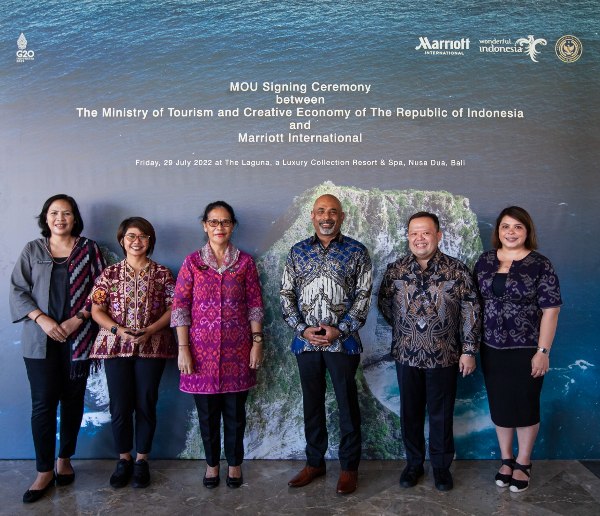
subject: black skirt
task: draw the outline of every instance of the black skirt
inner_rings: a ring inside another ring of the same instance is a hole
[[[481,360],[488,398],[491,417],[494,424],[501,427],[512,428],[532,426],[540,422],[540,396],[544,377],[535,378],[531,377],[531,359],[536,352],[536,348],[525,348],[500,350],[482,344],[481,349]]]

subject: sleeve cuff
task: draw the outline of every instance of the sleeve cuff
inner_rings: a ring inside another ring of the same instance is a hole
[[[300,323],[296,326],[295,330],[296,334],[298,337],[302,337],[302,335],[304,331],[308,326],[306,323]]]
[[[188,309],[182,308],[177,308],[172,311],[171,318],[171,327],[187,326],[191,326],[191,315]]]
[[[340,340],[344,340],[351,334],[350,329],[347,323],[342,321],[338,326],[338,330],[340,331]]]
[[[263,308],[259,307],[251,307],[248,312],[248,320],[258,322],[262,322],[264,318],[264,312]]]

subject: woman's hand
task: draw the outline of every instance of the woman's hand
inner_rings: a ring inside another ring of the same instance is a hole
[[[549,368],[549,357],[546,353],[536,352],[533,357],[531,361],[532,368],[531,375],[532,377],[537,378],[543,376],[548,372]]]
[[[189,346],[185,345],[179,345],[178,362],[178,367],[181,374],[190,374],[194,373],[194,368],[193,361],[191,353]]]
[[[254,343],[251,349],[249,367],[252,369],[258,369],[262,364],[264,356],[263,347],[262,343]]]
[[[67,337],[79,328],[83,322],[82,320],[74,316],[64,321],[60,325],[61,329],[62,329]]]
[[[150,338],[154,333],[150,325],[149,327],[144,329],[138,330],[133,330],[134,335],[129,335],[131,342],[140,346],[144,345]]]
[[[65,342],[69,334],[56,321],[47,315],[44,314],[37,318],[37,323],[48,336],[53,340],[60,342]]]

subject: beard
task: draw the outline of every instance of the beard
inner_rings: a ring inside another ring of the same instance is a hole
[[[329,235],[333,234],[336,230],[336,225],[334,221],[328,220],[327,221],[323,221],[318,224],[320,229],[320,232],[324,235]],[[331,224],[333,225],[329,228],[323,227],[323,224]]]

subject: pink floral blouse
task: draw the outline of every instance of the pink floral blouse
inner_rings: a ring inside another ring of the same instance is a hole
[[[124,260],[106,268],[96,281],[91,294],[92,302],[105,308],[112,319],[119,325],[138,330],[142,330],[157,321],[172,304],[175,282],[173,275],[168,268],[151,260],[136,278],[134,270]],[[167,327],[153,335],[142,345],[126,342],[106,329],[101,328],[95,341],[90,358],[105,359],[115,357],[139,356],[145,358],[172,358],[177,356],[177,346],[171,328]]]
[[[180,374],[180,391],[197,394],[208,394],[245,391],[256,385],[256,372],[249,367],[250,353],[252,342],[250,321],[263,321],[263,305],[257,268],[252,257],[229,244],[223,265],[220,269],[208,242],[205,247],[186,257],[177,278],[171,320],[171,327],[189,326],[189,343],[194,366],[194,374]]]

